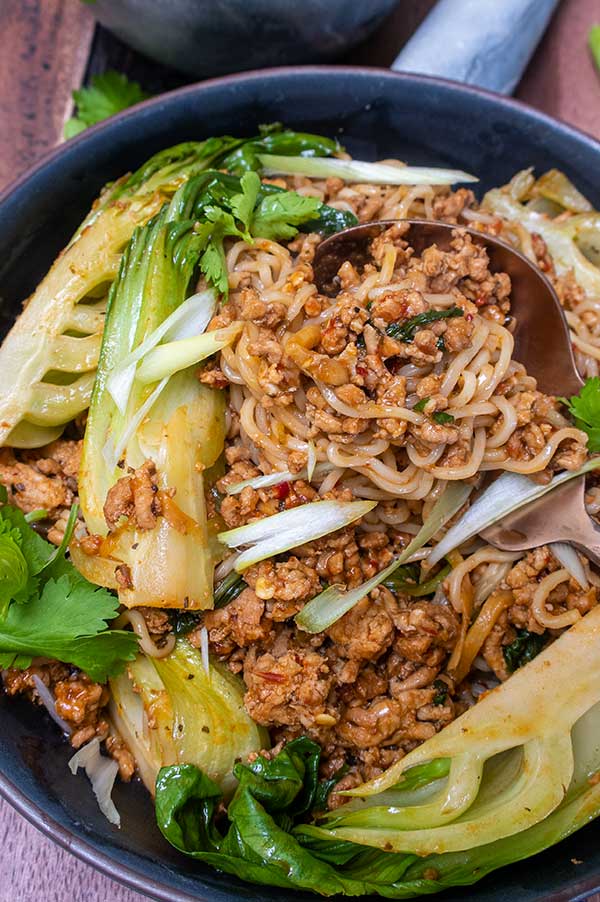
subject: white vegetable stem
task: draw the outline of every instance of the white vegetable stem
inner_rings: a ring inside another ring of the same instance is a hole
[[[369,580],[354,589],[344,592],[334,585],[328,588],[309,602],[294,619],[300,628],[312,633],[322,632],[334,623],[387,578],[402,564],[407,562],[464,504],[472,490],[472,486],[459,481],[449,483],[444,492],[435,504],[429,516],[416,536],[398,557],[387,567]]]
[[[78,752],[69,760],[68,765],[71,771],[75,775],[80,766],[84,768],[90,781],[100,809],[107,819],[113,824],[120,827],[120,816],[111,798],[111,794],[118,771],[118,764],[116,760],[101,755],[99,741],[96,737],[80,748]]]
[[[241,527],[220,533],[218,537],[221,542],[229,547],[252,546],[240,554],[236,561],[235,568],[239,573],[253,564],[331,533],[349,524],[363,516],[375,507],[376,501],[366,501],[342,502],[336,501],[316,501],[258,520]]]
[[[141,363],[136,373],[136,379],[142,383],[150,383],[170,376],[205,359],[233,342],[243,327],[241,322],[236,322],[225,328],[163,344],[152,349]]]
[[[312,480],[312,476],[321,476],[335,469],[335,465],[328,462],[316,464],[312,475],[308,473],[308,467],[295,474],[288,470],[276,471],[270,474],[255,477],[232,484],[226,487],[227,494],[232,495],[239,494],[244,488],[249,487],[255,489],[265,488],[277,485],[283,482],[304,479]]]
[[[107,388],[120,412],[124,415],[135,376],[138,363],[163,340],[172,341],[203,333],[214,314],[216,306],[216,293],[211,289],[207,289],[188,298],[177,308],[131,353],[124,359],[107,381]]]
[[[427,560],[430,565],[437,563],[448,553],[514,511],[536,500],[566,482],[600,466],[600,457],[588,461],[578,470],[564,472],[554,478],[546,485],[536,484],[526,476],[514,473],[503,473],[473,504],[457,524],[452,527],[435,547]]]
[[[561,542],[555,542],[548,545],[552,553],[562,566],[579,585],[582,589],[587,590],[589,586],[589,583],[582,563],[575,549],[569,543]]]
[[[350,182],[401,185],[443,185],[461,182],[478,182],[477,177],[460,170],[429,167],[398,166],[387,164],[322,157],[287,156],[264,154],[258,154],[265,175],[300,174],[316,178],[337,177]]]

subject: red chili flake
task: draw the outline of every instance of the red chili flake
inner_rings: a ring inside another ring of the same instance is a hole
[[[275,486],[276,497],[281,501],[285,500],[289,496],[291,488],[289,481],[283,481]]]
[[[484,293],[482,293],[476,298],[475,302],[474,302],[476,306],[480,307],[486,304],[488,300],[488,295]]]
[[[473,320],[473,316],[471,313],[467,313],[465,316],[466,321],[470,322]]]
[[[363,377],[364,377],[368,374],[368,370],[365,366],[361,365],[357,365],[356,368],[356,373]]]
[[[259,677],[268,682],[275,683],[281,683],[285,682],[285,676],[281,674],[270,672],[254,671],[255,675]]]

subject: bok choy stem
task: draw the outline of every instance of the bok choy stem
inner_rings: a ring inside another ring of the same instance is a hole
[[[132,584],[121,588],[120,597],[125,604],[142,604],[175,607],[204,608],[212,606],[213,559],[209,541],[202,472],[213,464],[221,452],[224,439],[224,402],[221,393],[200,384],[191,368],[164,378],[158,386],[134,381],[120,411],[108,387],[109,378],[188,296],[204,241],[194,228],[193,210],[203,186],[202,178],[189,180],[153,221],[135,233],[124,256],[119,276],[111,291],[99,367],[86,430],[79,486],[82,508],[88,528],[94,533],[107,534],[103,511],[108,491],[129,468],[137,469],[148,459],[156,465],[158,485],[172,514],[163,511],[154,529],[141,529],[129,522],[117,535],[110,555],[128,569]],[[137,413],[144,408],[142,422]]]

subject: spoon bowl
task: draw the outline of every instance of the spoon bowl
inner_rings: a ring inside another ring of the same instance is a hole
[[[449,250],[456,228],[468,233],[476,244],[485,248],[488,254],[491,272],[506,272],[511,280],[511,312],[515,321],[513,358],[527,367],[529,374],[536,378],[539,389],[550,395],[568,395],[578,393],[584,383],[576,367],[567,324],[560,302],[551,284],[541,271],[522,254],[498,238],[475,229],[434,221],[412,219],[403,221],[411,225],[405,236],[417,255],[433,244],[443,251]],[[360,270],[370,259],[369,247],[372,240],[400,220],[382,220],[355,226],[332,235],[318,245],[313,263],[315,280],[320,292],[333,297],[339,292],[338,270],[345,261],[349,261]]]

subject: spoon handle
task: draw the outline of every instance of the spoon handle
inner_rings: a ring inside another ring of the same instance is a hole
[[[512,93],[544,31],[559,0],[438,0],[436,5],[402,50],[392,65],[392,69],[448,78],[506,94]]]

